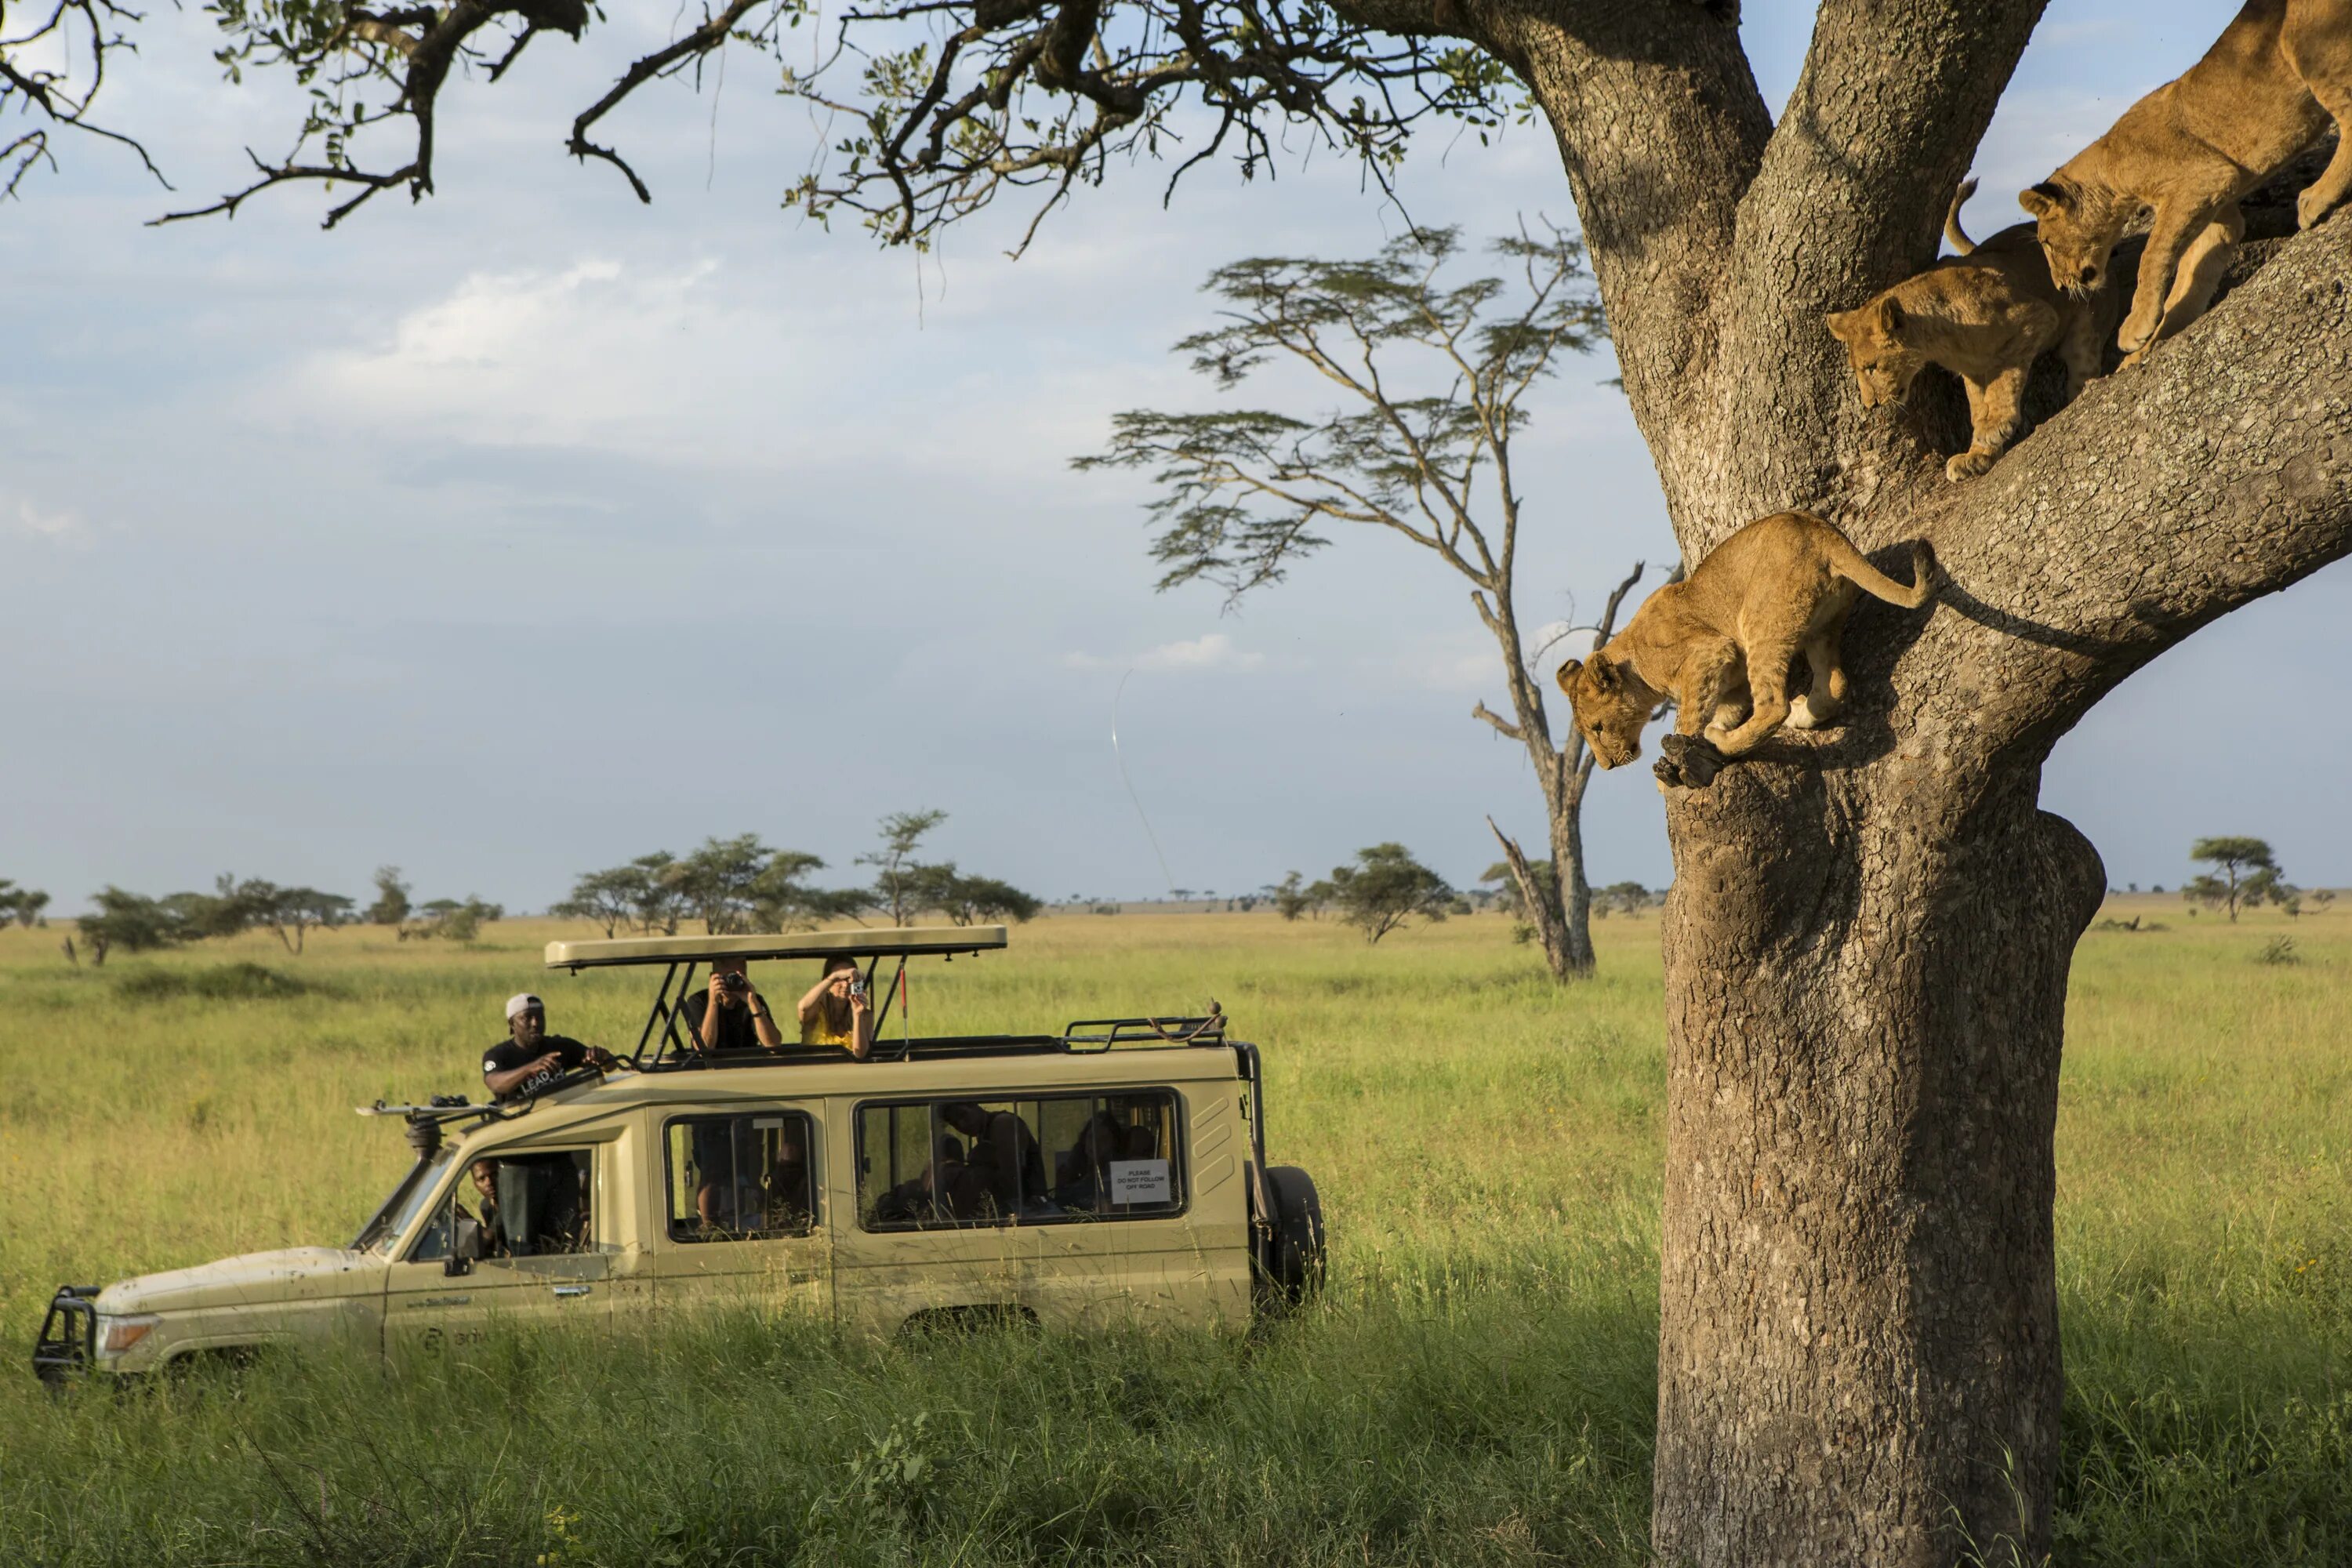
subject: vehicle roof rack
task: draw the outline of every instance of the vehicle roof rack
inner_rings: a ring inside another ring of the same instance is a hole
[[[1107,1050],[1121,1047],[1213,1047],[1225,1043],[1226,1020],[1218,1003],[1212,998],[1207,1015],[1196,1016],[1153,1016],[1077,1020],[1068,1024],[1060,1037],[1065,1048],[1074,1051]]]
[[[716,958],[744,962],[848,955],[861,957],[949,956],[1004,949],[1008,944],[1007,928],[1001,924],[960,927],[879,928],[838,931],[710,937],[702,936],[550,942],[545,948],[545,968],[577,971],[591,967],[707,963]]]

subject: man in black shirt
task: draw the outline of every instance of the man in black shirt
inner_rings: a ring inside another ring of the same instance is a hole
[[[500,1160],[495,1173],[497,1223],[508,1252],[518,1258],[576,1246],[580,1207],[578,1173],[569,1155]],[[526,1099],[554,1083],[565,1072],[590,1063],[607,1069],[616,1064],[610,1053],[567,1037],[547,1035],[544,1002],[530,993],[510,997],[506,1011],[511,1037],[489,1049],[483,1061],[484,1082],[497,1100]]]
[[[607,1069],[615,1064],[610,1053],[567,1037],[547,1035],[544,1004],[536,994],[520,994],[509,999],[506,1011],[511,1037],[493,1047],[485,1056],[482,1069],[486,1085],[496,1100],[528,1098],[553,1082],[563,1073],[592,1062]]]
[[[680,1005],[693,1046],[707,1053],[780,1047],[783,1040],[765,1001],[748,978],[741,960],[715,959],[707,992],[688,995]]]
[[[982,1177],[1000,1215],[1019,1215],[1024,1204],[1045,1198],[1047,1190],[1040,1145],[1034,1132],[1017,1115],[1006,1110],[991,1111],[973,1102],[960,1102],[942,1107],[940,1119],[969,1141],[968,1164]]]

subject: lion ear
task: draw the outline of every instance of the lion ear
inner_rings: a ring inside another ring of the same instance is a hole
[[[1575,679],[1583,667],[1581,661],[1570,658],[1559,667],[1555,676],[1556,684],[1563,693],[1573,695]]]
[[[1857,312],[1846,311],[1834,311],[1825,314],[1824,321],[1828,330],[1833,336],[1843,341],[1851,340],[1857,324],[1855,319]]]
[[[2071,205],[2063,189],[2050,182],[2042,182],[2020,194],[2019,199],[2021,206],[2037,218],[2052,216]]]
[[[1906,324],[1906,317],[1901,303],[1891,294],[1876,301],[1876,313],[1880,329],[1890,337],[1899,337]]]
[[[1596,690],[1607,692],[1615,690],[1620,683],[1620,672],[1616,667],[1603,658],[1596,658],[1589,667],[1590,681]]]

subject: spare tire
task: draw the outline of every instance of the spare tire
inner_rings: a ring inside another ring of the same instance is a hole
[[[1264,1245],[1260,1276],[1269,1305],[1278,1310],[1297,1306],[1320,1292],[1326,1279],[1326,1236],[1318,1195],[1313,1181],[1302,1168],[1268,1166],[1264,1176],[1270,1207],[1271,1237]]]

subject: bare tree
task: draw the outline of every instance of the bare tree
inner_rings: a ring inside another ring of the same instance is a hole
[[[1116,416],[1109,450],[1075,465],[1149,469],[1161,494],[1152,504],[1162,591],[1200,579],[1223,589],[1229,608],[1251,592],[1283,581],[1294,563],[1330,542],[1318,528],[1374,529],[1408,540],[1471,585],[1470,603],[1500,652],[1510,719],[1477,702],[1471,714],[1527,751],[1544,798],[1554,879],[1539,879],[1517,844],[1496,828],[1553,976],[1566,981],[1593,969],[1580,808],[1595,763],[1571,725],[1565,746],[1554,741],[1538,662],[1549,649],[1528,648],[1518,626],[1516,572],[1524,504],[1512,478],[1512,439],[1526,419],[1521,399],[1563,353],[1588,353],[1603,336],[1580,246],[1562,231],[1497,239],[1489,248],[1517,275],[1440,280],[1463,248],[1454,230],[1412,230],[1365,261],[1255,258],[1219,268],[1205,287],[1224,304],[1221,323],[1177,344],[1197,371],[1229,391],[1272,360],[1306,364],[1342,397],[1340,409],[1312,421],[1256,408],[1187,414],[1129,410]],[[1609,597],[1598,637],[1605,641],[1640,563]]]
[[[2216,306],[2141,363],[2095,384],[1976,480],[1945,481],[1930,419],[1866,417],[1822,315],[1859,303],[1934,258],[1942,214],[2042,12],[2043,0],[1822,0],[1801,72],[1777,119],[1744,54],[1735,0],[889,0],[836,22],[858,45],[785,86],[845,112],[830,153],[794,195],[811,212],[864,211],[885,239],[919,242],[1007,191],[1034,190],[1042,214],[1136,155],[1174,148],[1173,107],[1198,103],[1216,127],[1181,167],[1224,150],[1255,169],[1277,135],[1319,136],[1385,173],[1418,121],[1450,115],[1486,131],[1523,91],[1558,143],[1636,421],[1652,453],[1684,560],[1697,561],[1747,521],[1795,505],[1826,515],[1870,552],[1928,537],[1951,579],[1932,618],[1860,608],[1844,638],[1853,701],[1837,730],[1783,734],[1706,788],[1666,792],[1677,875],[1662,920],[1670,1043],[1653,1546],[1664,1562],[1716,1565],[1948,1563],[1962,1552],[2049,1556],[2060,1419],[2053,1140],[2068,959],[2106,883],[2096,851],[2037,801],[2049,749],[2123,679],[2213,620],[2352,552],[2352,217],[2242,249]],[[549,29],[586,35],[588,13],[546,0],[377,14],[343,0],[215,0],[233,59],[303,77],[355,61],[394,89],[334,100],[382,107],[404,151],[356,179],[351,140],[305,126],[325,156],[262,166],[264,176],[430,190],[434,100],[449,81],[494,85],[519,49]],[[731,3],[629,65],[572,126],[575,155],[618,161],[585,133],[643,84],[688,71],[730,38],[772,47],[798,9]],[[479,38],[483,71],[453,71]]]
[[[110,142],[129,149],[162,184],[161,175],[139,142],[90,119],[91,105],[104,86],[110,61],[132,47],[125,30],[142,16],[109,0],[34,0],[30,5],[0,0],[0,200],[16,195],[26,177],[38,165],[57,166],[52,136],[76,133]]]

